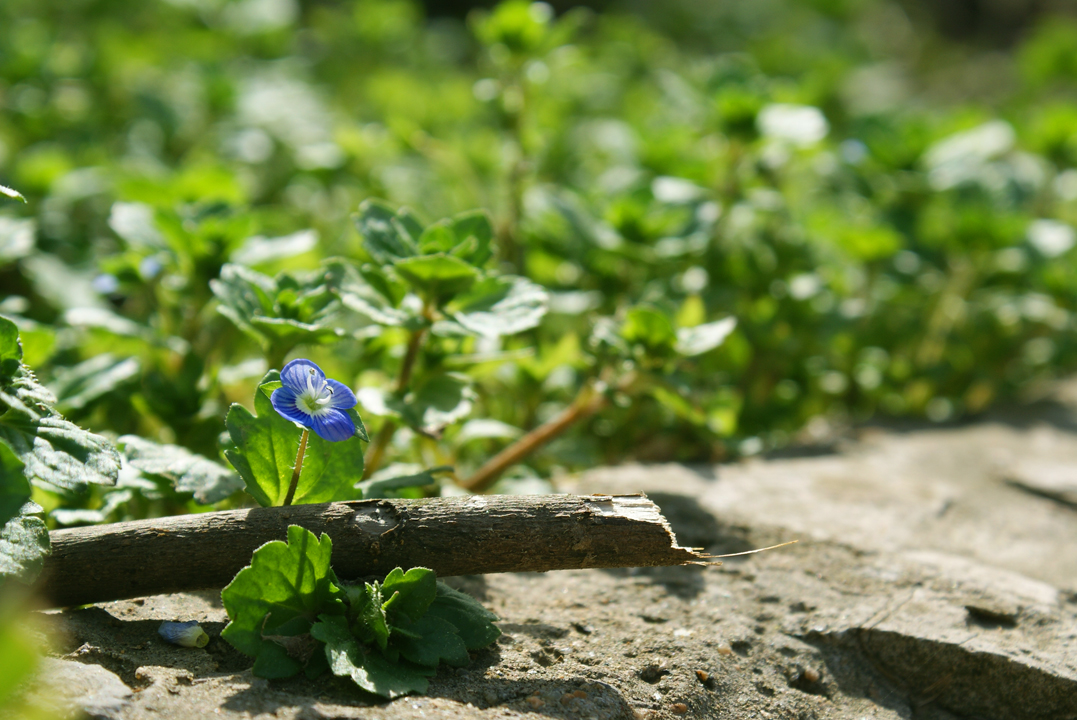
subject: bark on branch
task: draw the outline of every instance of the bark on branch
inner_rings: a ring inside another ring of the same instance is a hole
[[[61,607],[205,588],[223,588],[251,559],[253,551],[268,541],[285,539],[287,525],[300,525],[317,534],[326,533],[333,539],[333,568],[345,580],[385,574],[395,567],[432,567],[440,576],[563,569],[673,565],[706,562],[711,557],[694,549],[680,547],[660,510],[643,495],[550,496],[478,496],[416,500],[371,500],[205,513],[52,531],[52,550],[37,588],[51,605]]]

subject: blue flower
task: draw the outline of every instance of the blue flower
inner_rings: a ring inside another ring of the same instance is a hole
[[[270,400],[275,410],[285,418],[313,430],[321,438],[331,441],[342,441],[354,436],[357,427],[347,411],[357,405],[357,398],[349,388],[336,380],[328,379],[316,364],[306,359],[296,359],[285,365],[280,374],[282,386],[273,391]]]

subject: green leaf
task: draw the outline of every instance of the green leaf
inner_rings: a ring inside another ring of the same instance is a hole
[[[414,638],[402,633],[396,635],[394,642],[402,657],[417,664],[436,668],[441,661],[455,667],[464,667],[471,661],[467,646],[452,623],[434,614],[429,614],[415,622],[404,626],[406,630],[419,636]]]
[[[544,288],[524,278],[512,276],[488,277],[472,286],[467,293],[454,299],[448,310],[451,319],[437,323],[432,330],[437,334],[494,337],[511,335],[537,326],[547,311],[549,297]]]
[[[365,643],[376,643],[382,650],[386,649],[391,632],[389,627],[385,609],[385,603],[379,583],[375,581],[374,583],[366,583],[362,586],[348,589],[348,597],[351,604],[350,616],[355,620],[354,626],[357,637]]]
[[[408,228],[413,228],[413,218],[408,215],[405,225],[398,221],[396,212],[385,202],[374,199],[368,199],[361,204],[354,220],[357,228],[364,241],[364,248],[378,264],[385,265],[400,259],[414,256],[419,252]]]
[[[356,429],[361,429],[361,435],[339,442],[325,440],[310,431],[307,449],[296,493],[295,504],[327,502],[337,500],[352,499],[354,495],[351,491],[357,481],[363,476],[364,460],[363,449],[358,437],[366,438],[366,431],[355,413],[352,421],[358,420]]]
[[[391,662],[375,649],[363,648],[351,634],[344,619],[336,616],[322,616],[310,631],[312,636],[325,643],[325,651],[332,672],[337,676],[350,678],[363,690],[391,699],[411,693],[425,693],[428,687],[428,678],[436,674],[434,669]]]
[[[240,265],[227,264],[222,267],[219,278],[210,281],[210,287],[219,302],[218,311],[263,346],[293,346],[302,342],[320,342],[343,336],[343,330],[335,326],[335,315],[339,307],[335,297],[325,285],[323,273],[314,273],[301,281],[284,273],[272,278]]]
[[[282,505],[290,485],[303,429],[275,411],[267,393],[257,389],[254,400],[256,416],[241,405],[233,404],[226,417],[226,427],[235,446],[224,453],[243,479],[247,490],[263,507]],[[336,442],[326,441],[310,431],[304,461],[293,502],[298,505],[350,498],[350,491],[356,480],[362,476],[364,458],[357,438]],[[279,382],[279,371],[270,370],[259,385]],[[366,432],[360,419],[357,425],[357,437],[366,438]]]
[[[318,239],[318,234],[315,230],[307,229],[286,236],[268,239],[261,236],[250,237],[243,244],[231,254],[230,261],[242,265],[253,266],[290,258],[307,253],[316,248]]]
[[[357,269],[345,260],[334,259],[324,263],[331,287],[345,307],[367,318],[374,323],[387,326],[407,326],[414,323],[417,315],[398,306],[408,290],[403,284],[372,265],[365,265]]]
[[[380,268],[370,264],[363,264],[358,270],[359,275],[373,288],[394,307],[398,307],[407,293],[407,286],[397,278],[389,275]]]
[[[73,489],[85,484],[115,485],[120,467],[120,455],[105,438],[88,432],[54,413],[36,420],[13,409],[0,417],[0,440],[6,442],[24,464],[27,477],[56,488]]]
[[[288,526],[288,542],[274,541],[265,544],[254,552],[251,565],[241,570],[222,592],[222,601],[230,619],[221,636],[239,651],[256,658],[255,673],[266,678],[286,677],[296,674],[304,667],[304,658],[295,656],[295,650],[267,637],[273,635],[299,637],[306,633],[319,615],[342,615],[345,611],[342,592],[330,567],[332,544],[328,535],[323,534],[320,539],[301,526]]]
[[[417,245],[419,239],[424,231],[424,225],[416,213],[409,208],[405,207],[401,207],[397,212],[394,224],[402,235],[412,243]]]
[[[721,320],[688,328],[681,328],[677,330],[676,350],[680,354],[686,356],[693,356],[701,354],[720,346],[735,328],[737,323],[736,318],[728,317]]]
[[[0,265],[11,262],[27,256],[33,251],[35,240],[35,222],[30,219],[20,219],[5,217],[0,217]]]
[[[22,357],[22,349],[20,345],[18,328],[15,323],[0,316],[0,377],[13,375],[16,368],[9,362],[21,363]]]
[[[0,317],[0,407],[0,449],[0,524],[4,525],[0,539],[0,573],[30,582],[36,577],[49,547],[48,531],[43,521],[30,514],[42,511],[39,507],[27,501],[30,493],[29,480],[52,489],[76,489],[85,484],[115,485],[120,467],[120,455],[104,438],[87,432],[66,420],[51,407],[56,400],[21,362],[22,353],[17,328],[10,320]]]
[[[157,227],[156,219],[153,207],[144,203],[130,202],[117,202],[112,205],[108,221],[109,227],[132,248],[151,250],[161,249],[166,246],[165,238]]]
[[[667,355],[677,342],[677,334],[670,318],[659,310],[645,306],[637,306],[628,311],[620,333],[626,341],[643,346],[648,354],[659,356]]]
[[[0,579],[12,578],[27,584],[32,583],[40,573],[45,559],[50,550],[49,533],[44,521],[32,514],[42,509],[35,504],[29,501],[21,509],[20,513],[6,522],[0,531]]]
[[[419,238],[418,243],[420,253],[424,255],[439,253],[448,253],[458,245],[460,241],[447,219],[426,227]]]
[[[106,353],[91,358],[57,373],[51,389],[58,399],[57,406],[62,412],[68,413],[79,410],[112,393],[129,391],[140,379],[142,367],[140,361],[133,357],[122,358]]]
[[[490,259],[492,253],[491,246],[494,234],[492,224],[488,213],[483,210],[474,210],[455,215],[451,221],[451,226],[457,240],[457,248],[451,252],[474,266],[481,267]],[[473,243],[467,244],[468,239],[474,239]]]
[[[650,388],[650,392],[657,401],[670,410],[677,416],[698,426],[704,426],[707,421],[706,413],[701,409],[695,406],[692,402],[676,391],[662,386],[655,386]]]
[[[467,416],[471,412],[475,395],[470,379],[465,376],[456,374],[444,374],[434,376],[424,381],[408,399],[404,416],[414,427],[421,428],[430,433],[436,433],[446,426]]]
[[[21,508],[30,500],[31,488],[24,472],[24,465],[6,443],[0,442],[0,527],[19,514]]]
[[[421,466],[408,464],[393,464],[376,472],[370,479],[360,482],[356,486],[362,493],[363,498],[369,499],[389,497],[385,494],[389,491],[413,487],[421,487],[436,484],[434,473],[442,472],[450,472],[454,469],[450,466],[442,466],[421,471]]]
[[[443,619],[455,627],[468,650],[475,650],[483,648],[495,641],[501,634],[500,629],[493,623],[498,617],[468,595],[453,589],[441,582],[437,582],[437,596],[428,611],[428,615]]]
[[[426,568],[417,567],[409,569],[406,574],[401,568],[396,568],[386,576],[382,584],[382,596],[389,598],[387,607],[390,623],[396,624],[396,619],[402,616],[408,622],[415,622],[424,615],[437,595],[437,582],[435,572]]]
[[[272,279],[267,276],[240,265],[227,264],[222,267],[219,279],[210,280],[210,288],[219,301],[218,311],[232,321],[236,326],[256,340],[261,342],[265,339],[250,323],[251,318],[271,313],[276,286]]]
[[[465,261],[456,257],[439,253],[402,259],[395,262],[394,270],[404,279],[424,298],[442,304],[471,287],[479,277],[479,271]]]
[[[0,194],[10,198],[19,200],[25,203],[27,202],[24,196],[17,191],[9,187],[0,184]]]
[[[158,444],[133,435],[126,435],[119,438],[118,442],[122,447],[122,451],[129,464],[146,474],[162,477],[171,482],[178,493],[193,493],[195,501],[204,505],[219,502],[243,487],[243,481],[236,473],[213,461],[191,452],[185,448],[176,445]]]

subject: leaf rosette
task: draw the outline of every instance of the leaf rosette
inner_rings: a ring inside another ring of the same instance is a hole
[[[362,690],[391,699],[408,693],[423,693],[440,663],[460,668],[470,662],[469,652],[488,646],[500,635],[494,616],[470,597],[438,582],[433,571],[425,568],[395,569],[385,579],[352,586],[342,586],[330,566],[332,540],[324,534],[319,538],[299,526],[288,527],[288,542],[273,541],[256,550],[250,566],[244,568],[221,594],[230,622],[221,636],[243,653],[256,657],[253,674],[270,679],[290,677],[302,672],[313,678],[327,669],[356,683]]]

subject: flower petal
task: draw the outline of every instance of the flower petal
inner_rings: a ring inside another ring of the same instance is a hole
[[[288,420],[310,427],[312,420],[311,416],[298,408],[297,403],[298,395],[289,387],[285,386],[280,388],[275,389],[271,395],[270,400],[273,407],[279,414]]]
[[[326,440],[336,442],[347,440],[355,434],[356,428],[352,419],[345,411],[332,408],[321,415],[312,418],[310,426],[318,436]]]
[[[282,384],[299,394],[308,388],[308,377],[313,381],[314,388],[318,388],[325,379],[325,374],[316,364],[309,360],[300,358],[293,360],[285,365],[280,374]],[[311,370],[315,371],[312,377]]]
[[[333,393],[331,402],[329,403],[330,407],[342,409],[349,409],[356,406],[357,402],[357,398],[350,388],[338,381],[330,379],[327,381],[328,387],[332,389]]]

